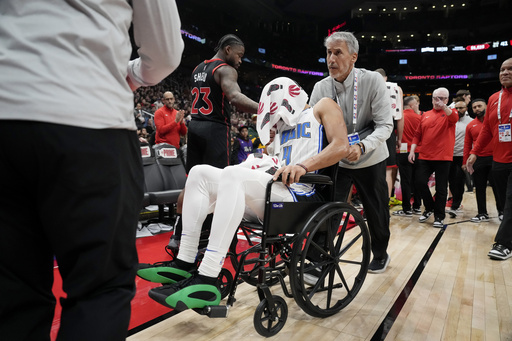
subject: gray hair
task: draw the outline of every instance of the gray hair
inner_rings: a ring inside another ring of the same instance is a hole
[[[340,41],[345,42],[347,46],[350,53],[358,53],[359,51],[359,44],[357,38],[355,37],[353,33],[344,31],[342,32],[335,32],[329,36],[325,38],[324,42],[324,46],[327,47],[327,44],[333,41]]]
[[[434,96],[434,93],[445,92],[448,98],[450,95],[449,91],[448,89],[444,87],[440,87],[433,91],[432,95]]]

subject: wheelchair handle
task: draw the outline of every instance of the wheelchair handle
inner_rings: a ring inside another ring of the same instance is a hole
[[[301,176],[298,182],[301,183],[313,184],[326,185],[331,185],[333,184],[332,180],[329,176],[311,173],[308,173],[302,176]],[[280,173],[276,181],[277,182],[278,182],[282,181],[282,177]],[[274,182],[273,177],[269,182],[268,184],[270,185]]]

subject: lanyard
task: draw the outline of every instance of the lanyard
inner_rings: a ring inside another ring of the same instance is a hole
[[[499,97],[497,111],[498,120],[498,124],[501,124],[501,115],[500,111],[501,107],[501,102],[503,90],[502,88],[499,95]],[[509,117],[509,123],[512,119],[512,108]]]
[[[358,85],[359,69],[354,68],[354,79],[353,88],[354,92],[353,105],[353,131],[355,131],[355,129],[357,121],[357,110],[358,106],[357,102],[358,96]],[[341,108],[341,104],[337,95],[336,88],[334,84],[334,78],[333,80],[333,88],[334,94],[336,97],[336,101]]]

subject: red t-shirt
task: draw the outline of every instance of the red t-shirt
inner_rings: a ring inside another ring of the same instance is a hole
[[[419,127],[421,119],[421,115],[416,114],[413,109],[406,109],[403,111],[404,121],[404,125],[402,137],[402,143],[407,143],[407,151],[410,152],[410,148],[413,142],[416,130]],[[419,152],[420,148],[419,145],[416,149],[416,152]]]
[[[511,123],[511,119],[510,116],[512,108],[512,87],[507,88],[503,88],[500,111],[501,119],[499,123],[497,114],[498,102],[500,91],[490,96],[488,103],[487,110],[481,131],[471,153],[472,154],[480,155],[490,142],[494,146],[493,155],[493,160],[502,163],[512,163],[512,142],[499,142],[498,129],[499,124]]]
[[[453,161],[453,153],[455,142],[455,125],[459,118],[456,110],[452,108],[452,114],[448,116],[444,110],[437,110],[433,109],[424,113],[421,117],[420,125],[416,131],[413,141],[413,144],[421,145],[418,158],[424,160],[449,161]]]
[[[464,144],[463,160],[463,164],[465,164],[473,147],[476,142],[479,135],[483,126],[483,122],[476,118],[467,125],[466,130]],[[478,156],[482,157],[491,156],[493,155],[494,144],[492,142],[487,144],[487,145]]]
[[[179,124],[175,122],[177,111],[176,109],[170,109],[165,106],[163,106],[155,112],[154,121],[156,129],[155,143],[168,143],[176,147],[176,148],[180,148],[180,135],[183,136],[187,133],[187,129],[185,123],[179,123]]]

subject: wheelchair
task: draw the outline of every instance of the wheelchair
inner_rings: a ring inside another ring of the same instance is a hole
[[[334,181],[338,164],[325,169],[329,175],[307,174],[300,178],[300,182],[314,184],[324,197],[332,200],[317,202],[270,202],[271,190],[274,181],[270,180],[267,185],[263,225],[243,222],[239,228],[249,242],[249,248],[241,252],[236,252],[236,236],[228,254],[235,271],[234,277],[227,269],[223,268],[220,275],[222,299],[227,296],[227,304],[194,309],[197,313],[214,318],[227,317],[229,311],[236,301],[235,295],[238,284],[243,281],[256,286],[260,302],[256,308],[253,320],[256,331],[264,337],[274,336],[284,327],[288,314],[288,308],[286,302],[281,296],[271,294],[271,286],[280,283],[285,296],[293,299],[303,311],[312,316],[323,318],[336,314],[353,300],[361,288],[366,276],[371,253],[369,230],[361,214],[351,205],[341,202],[334,202]],[[259,238],[259,243],[250,241],[255,235]],[[288,276],[290,289],[285,281]]]

